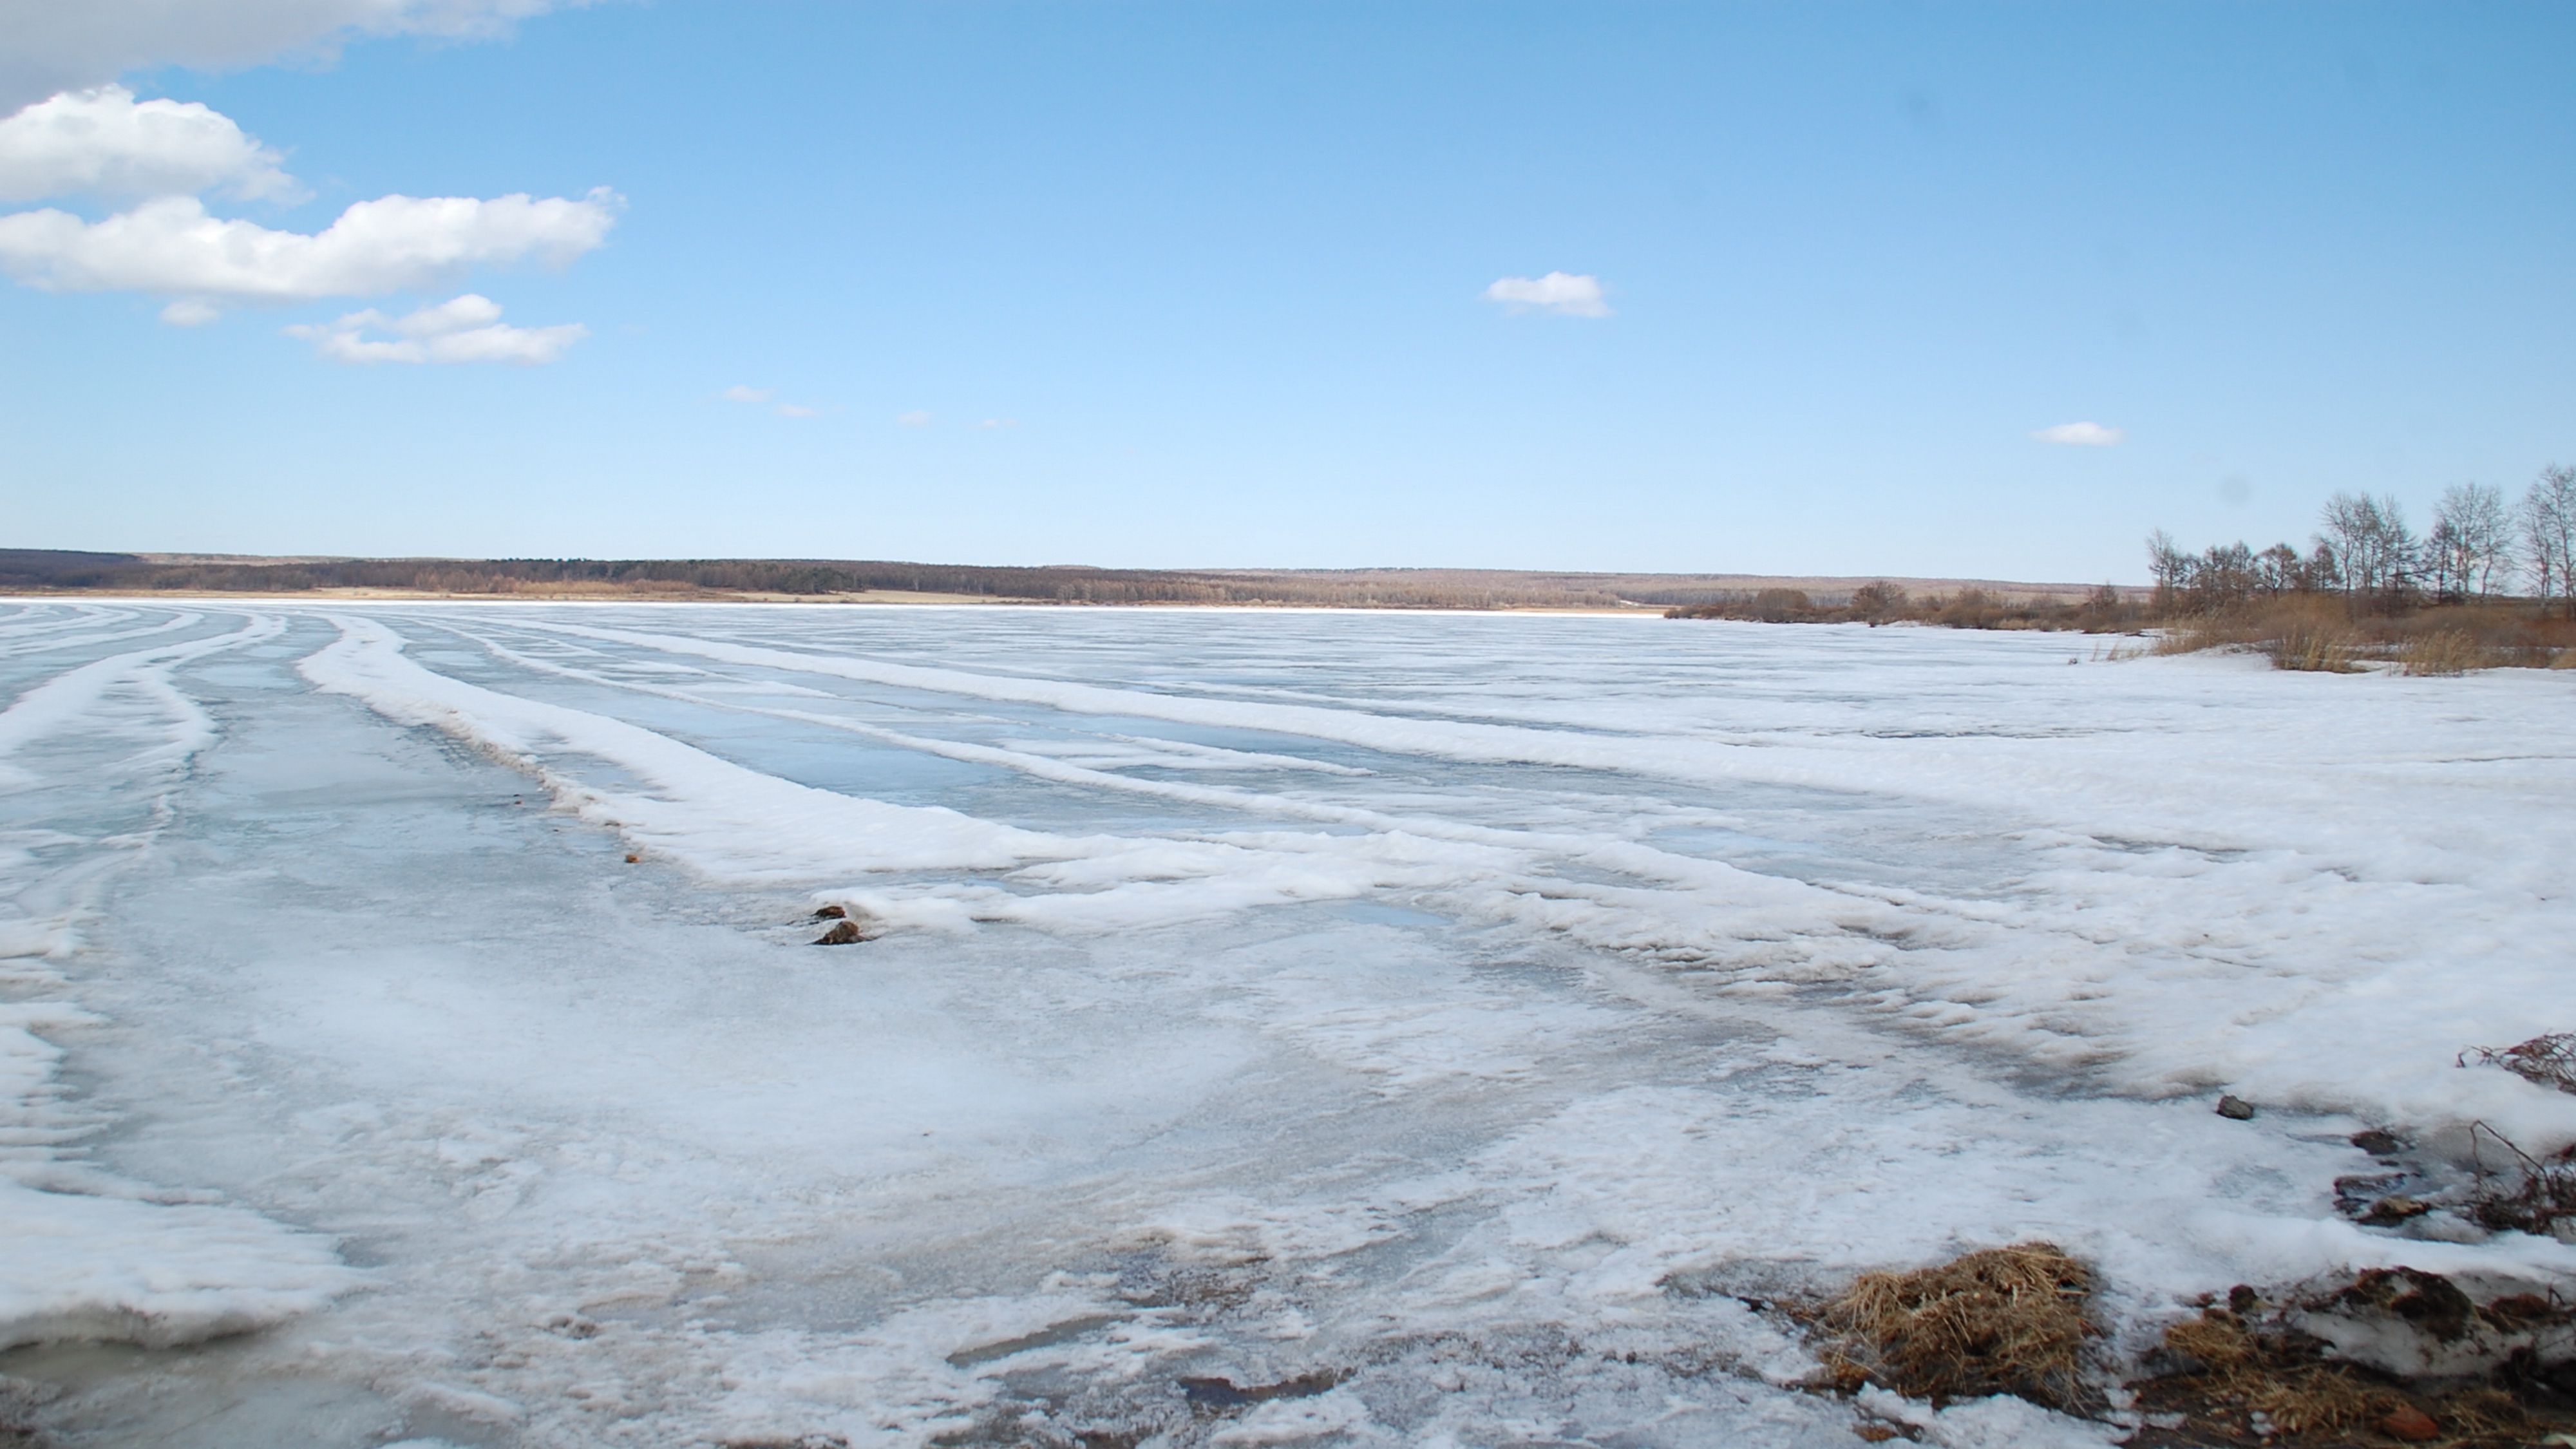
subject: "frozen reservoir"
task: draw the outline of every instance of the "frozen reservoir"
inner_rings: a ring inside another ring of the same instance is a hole
[[[1814,1367],[1773,1299],[1969,1248],[2046,1237],[2101,1265],[2124,1343],[2143,1345],[2193,1294],[2377,1263],[2576,1276],[2576,1248],[2547,1238],[2371,1229],[2337,1211],[2332,1180],[2368,1166],[2347,1135],[2389,1125],[2428,1141],[2477,1121],[2538,1151],[2576,1140],[2576,1101],[2456,1054],[2576,1025],[2576,671],[2500,670],[2460,679],[2284,674],[2223,654],[2117,660],[2079,636],[1550,616],[1006,608],[20,601],[0,613],[0,1418],[83,1444],[192,1446],[1603,1445],[1852,1445],[1852,1410],[1795,1386]],[[2015,1423],[1935,1425],[1942,1442],[2103,1443],[2115,1430],[2031,1411]],[[2221,1090],[2258,1104],[2252,1122],[2213,1114]],[[818,947],[829,907],[863,940]]]

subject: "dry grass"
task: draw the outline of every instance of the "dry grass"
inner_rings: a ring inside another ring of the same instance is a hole
[[[1802,1317],[1812,1325],[1827,1373],[1813,1386],[1847,1393],[1872,1383],[1937,1403],[2005,1392],[2077,1414],[2100,1409],[2102,1399],[2083,1379],[2089,1351],[2101,1332],[2090,1309],[2096,1281],[2089,1267],[2045,1241],[1972,1252],[1932,1268],[1863,1274],[1839,1297]],[[2522,1445],[2563,1424],[2563,1415],[2527,1407],[2514,1394],[2476,1384],[2403,1384],[2326,1356],[2324,1342],[2287,1326],[2252,1288],[2239,1287],[2228,1300],[2166,1330],[2163,1345],[2179,1369],[2135,1384],[2139,1407],[2153,1413],[2180,1411],[2174,1428],[2148,1431],[2136,1442],[2160,1445],[2390,1445],[2428,1441],[2449,1447]],[[2401,1269],[2364,1274],[2336,1294],[2299,1300],[2310,1309],[2362,1298],[2386,1308],[2389,1294],[2446,1293],[2465,1311],[2507,1328],[2535,1316],[2557,1322],[2566,1311],[2552,1301],[2508,1299],[2476,1309],[2448,1280]],[[1872,1423],[1857,1430],[1864,1440],[1892,1441],[1901,1431]]]
[[[2265,1416],[2279,1433],[2294,1440],[2349,1438],[2353,1432],[2410,1405],[2406,1396],[2391,1388],[2371,1382],[2346,1365],[2322,1361],[2306,1342],[2255,1332],[2237,1313],[2210,1307],[2198,1319],[2175,1324],[2163,1336],[2167,1349],[2206,1366],[2194,1385],[2219,1406]]]
[[[1914,1271],[1866,1273],[1818,1316],[1829,1338],[1822,1355],[1837,1387],[1877,1382],[1911,1397],[1943,1400],[2007,1393],[2063,1408],[2078,1401],[2085,1349],[2100,1332],[2088,1310],[2095,1283],[2090,1269],[2051,1243],[2035,1242],[1970,1253],[1943,1264]]]
[[[2271,1324],[2259,1324],[2225,1308],[2209,1307],[2197,1319],[2175,1324],[2164,1335],[2165,1348],[2196,1367],[2142,1386],[2142,1406],[2182,1410],[2205,1427],[2190,1443],[2239,1442],[2252,1437],[2276,1445],[2397,1443],[2418,1436],[2393,1433],[2391,1417],[2415,1413],[2430,1421],[2434,1441],[2448,1445],[2517,1445],[2531,1442],[2539,1427],[2514,1396],[2486,1386],[2463,1386],[2413,1395],[2354,1366],[2322,1358],[2319,1342]],[[2260,1414],[2272,1432],[2260,1435],[2253,1416]]]
[[[2169,620],[2161,633],[2156,653],[2177,654],[2222,647],[2258,648],[2283,670],[2353,673],[2368,659],[2392,660],[2406,675],[2443,676],[2501,667],[2576,668],[2576,621],[2543,612],[2527,602],[2481,601],[2420,606],[2395,614],[2355,613],[2342,594],[2281,595],[2221,614]]]
[[[2348,632],[2302,624],[2288,629],[2267,644],[2266,651],[2276,669],[2304,672],[2353,673],[2359,670],[2354,643]]]
[[[2493,667],[2507,661],[2464,629],[2440,629],[2411,638],[2401,646],[2397,656],[2403,673],[2410,676],[2459,676],[2471,670]]]

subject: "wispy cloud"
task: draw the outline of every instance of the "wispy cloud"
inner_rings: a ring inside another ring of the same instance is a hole
[[[822,410],[818,408],[788,403],[780,403],[773,410],[776,415],[791,418],[806,418],[818,416]]]
[[[1020,423],[1015,419],[992,418],[984,420],[974,425],[979,430],[996,430],[1014,428],[1018,427]]]
[[[1561,315],[1594,318],[1612,316],[1612,309],[1605,303],[1603,286],[1598,276],[1553,271],[1540,277],[1504,277],[1491,284],[1481,296],[1486,300],[1502,303],[1511,311],[1544,311]]]
[[[738,384],[725,389],[717,395],[725,400],[748,404],[759,404],[771,402],[776,396],[776,389],[761,389]]]
[[[319,355],[342,364],[506,362],[521,365],[540,365],[558,360],[571,345],[590,334],[580,323],[528,329],[500,323],[502,308],[483,296],[469,293],[395,318],[373,309],[343,315],[331,323],[289,326],[283,332],[313,342]],[[368,336],[370,332],[391,333],[390,337]]]
[[[910,427],[929,427],[933,421],[932,414],[925,410],[915,410],[900,414],[893,420],[900,425]]]
[[[2085,446],[2108,446],[2120,444],[2125,438],[2124,430],[2090,421],[2078,421],[2051,426],[2034,431],[2030,436],[2037,440],[2057,444]]]

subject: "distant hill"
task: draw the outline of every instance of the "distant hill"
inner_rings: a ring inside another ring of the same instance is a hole
[[[1974,589],[2015,601],[2075,601],[2090,591],[2085,585],[1898,577],[1786,577],[1733,574],[1630,574],[1447,569],[1131,570],[1081,566],[1005,567],[878,561],[721,559],[687,560],[270,558],[223,555],[122,554],[0,549],[0,591],[19,594],[190,593],[339,596],[815,600],[901,597],[1103,605],[1193,604],[1478,609],[1656,609],[1725,603],[1767,589],[1796,589],[1822,604],[1839,604],[1862,585],[1885,581],[1918,596]]]

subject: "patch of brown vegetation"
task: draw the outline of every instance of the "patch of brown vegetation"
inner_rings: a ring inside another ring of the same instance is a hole
[[[2529,1444],[2545,1429],[2510,1394],[2485,1386],[2454,1387],[2447,1392],[2412,1392],[2356,1366],[2324,1358],[2321,1341],[2250,1316],[2254,1295],[2241,1288],[2233,1297],[2246,1311],[2210,1306],[2195,1319],[2175,1324],[2164,1335],[2165,1349],[2187,1363],[2186,1371],[2143,1384],[2138,1406],[2150,1414],[2179,1413],[2181,1429],[2143,1434],[2133,1443],[2191,1445],[2261,1442],[2276,1445],[2426,1443],[2465,1446]]]
[[[2088,1309],[2095,1284],[2091,1269],[2051,1243],[2032,1242],[1969,1253],[1940,1265],[1904,1272],[1865,1273],[1816,1317],[1827,1338],[1821,1353],[1834,1387],[1850,1390],[1875,1382],[1912,1398],[1941,1401],[2008,1393],[2061,1409],[2076,1404],[2082,1392],[2081,1369],[2088,1344],[2101,1334]]]
[[[2351,673],[2358,671],[2354,642],[2348,631],[2308,625],[2294,626],[2266,644],[2265,649],[2275,668],[2300,672]]]
[[[2242,604],[2220,612],[2167,614],[2155,653],[2176,654],[2231,647],[2257,649],[2284,670],[2350,673],[2365,660],[2389,660],[2409,676],[2445,676],[2498,667],[2576,667],[2576,624],[2526,602],[2506,600],[2427,603],[2390,613],[2338,593],[2293,593]]]

